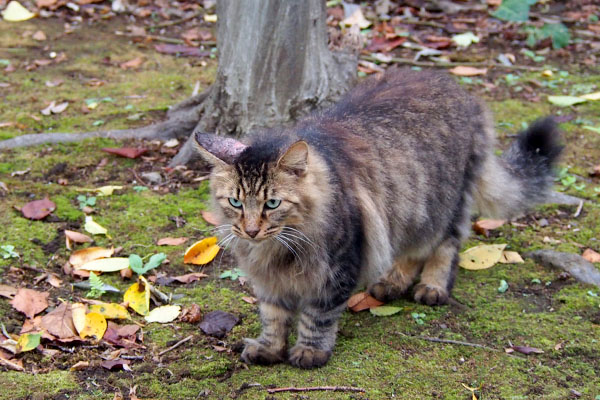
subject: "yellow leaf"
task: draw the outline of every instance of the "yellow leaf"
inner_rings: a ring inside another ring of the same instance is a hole
[[[26,333],[19,336],[17,343],[16,349],[18,353],[29,351],[34,349],[40,344],[41,334],[39,333]]]
[[[215,14],[205,14],[204,16],[204,20],[207,22],[217,22],[217,15]]]
[[[138,281],[128,288],[124,295],[124,302],[128,303],[129,307],[141,315],[147,315],[149,311],[150,293],[150,288],[148,283],[144,277],[140,276]]]
[[[518,252],[510,251],[503,251],[502,255],[499,261],[501,263],[524,263],[524,261]]]
[[[101,247],[90,247],[78,250],[72,253],[69,259],[70,264],[74,267],[77,268],[84,264],[88,263],[90,261],[103,258],[111,257],[114,253],[114,248],[109,249]]]
[[[101,234],[106,235],[107,233],[107,229],[95,222],[91,216],[86,216],[85,218],[85,222],[84,229],[88,232],[96,235]]]
[[[213,260],[216,256],[220,249],[220,248],[217,244],[217,237],[209,237],[195,243],[187,249],[184,255],[184,263],[189,264],[203,265],[208,263]]]
[[[124,257],[112,257],[110,258],[105,258],[93,260],[75,268],[76,269],[80,269],[88,271],[92,271],[111,272],[118,271],[129,267],[129,259]]]
[[[83,340],[88,337],[94,337],[98,340],[102,339],[103,336],[107,328],[107,321],[103,315],[95,312],[91,312],[86,315],[84,328],[80,331],[80,336]]]
[[[472,270],[478,270],[490,268],[499,262],[506,244],[502,244],[498,245],[481,245],[473,247],[460,254],[460,259],[459,266],[465,269]]]
[[[85,326],[86,316],[87,311],[86,306],[82,303],[75,303],[71,305],[72,317],[73,323],[78,333],[81,333]]]
[[[113,194],[114,190],[118,190],[123,189],[123,186],[107,185],[108,186],[103,186],[98,188],[86,189],[78,189],[78,191],[83,192],[96,192],[100,196],[110,196]],[[94,103],[90,104],[86,106],[91,109],[95,108],[95,105],[93,108]]]
[[[113,303],[104,303],[102,304],[96,304],[89,307],[91,312],[96,312],[103,315],[107,319],[129,319],[130,317],[129,313],[126,308],[119,304]]]
[[[166,305],[153,309],[146,317],[145,315],[145,320],[150,323],[152,322],[165,323],[171,322],[176,319],[179,315],[181,311],[181,307],[176,305]]]
[[[600,92],[595,92],[589,94],[578,96],[580,97],[587,100],[593,101],[600,100]]]
[[[15,1],[11,1],[6,8],[2,13],[3,17],[5,21],[18,22],[27,20],[35,17],[35,14],[30,12],[27,8],[23,7],[19,2]]]

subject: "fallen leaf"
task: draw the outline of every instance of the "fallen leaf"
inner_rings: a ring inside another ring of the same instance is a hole
[[[540,354],[544,353],[544,351],[540,349],[532,347],[526,346],[512,346],[512,348],[516,351],[526,355],[533,354]]]
[[[52,286],[56,288],[61,287],[63,282],[57,275],[53,273],[49,273],[46,279],[47,282]]]
[[[79,335],[84,328],[86,320],[87,308],[83,303],[75,303],[71,305],[71,313],[74,327]]]
[[[45,41],[47,38],[44,32],[40,30],[38,30],[32,35],[32,39],[36,40],[37,41]]]
[[[98,340],[102,339],[103,336],[107,328],[107,321],[103,315],[95,312],[91,312],[86,314],[85,325],[79,334],[82,339],[89,337],[94,337]]]
[[[195,243],[186,250],[184,254],[184,263],[188,264],[203,265],[208,263],[213,260],[216,256],[220,249],[220,248],[217,244],[217,237],[209,237]]]
[[[20,335],[17,341],[17,345],[16,347],[17,353],[20,353],[33,350],[40,344],[41,334],[37,333],[27,333]]]
[[[475,232],[479,234],[483,235],[487,237],[489,236],[489,231],[496,229],[500,227],[506,223],[506,220],[488,219],[483,219],[475,222],[472,227]]]
[[[350,26],[357,25],[360,29],[364,29],[370,26],[372,23],[365,18],[359,5],[355,4],[351,4],[343,2],[342,4],[344,8],[345,18],[339,23],[343,26]]]
[[[4,366],[7,368],[22,372],[24,372],[25,371],[23,367],[22,362],[21,360],[17,360],[11,359],[11,355],[4,352],[5,351],[0,351],[0,365]]]
[[[101,150],[108,153],[124,157],[133,159],[137,158],[148,151],[148,149],[142,148],[134,148],[124,147],[122,148],[102,148]]]
[[[510,264],[524,263],[523,259],[518,252],[510,251],[503,251],[499,263]]]
[[[55,79],[51,81],[46,81],[45,84],[48,87],[57,87],[63,84],[64,82],[63,80],[59,79]]]
[[[453,36],[451,39],[458,47],[466,48],[468,47],[473,43],[478,43],[480,40],[480,38],[471,32],[469,31],[464,33]]]
[[[90,365],[91,364],[87,361],[80,361],[78,362],[72,366],[71,366],[69,370],[72,371],[80,371],[85,369],[89,367]]]
[[[548,96],[548,101],[553,104],[561,107],[565,107],[575,105],[577,104],[586,102],[587,100],[583,98],[574,96]]]
[[[121,278],[126,279],[131,279],[133,275],[133,272],[131,268],[125,268],[120,270],[120,274]]]
[[[177,54],[178,56],[197,57],[205,57],[209,56],[212,52],[196,47],[189,46],[177,44],[168,44],[164,43],[154,45],[155,50],[160,53],[167,54]]]
[[[457,66],[449,70],[449,72],[455,75],[460,76],[470,76],[485,75],[487,72],[487,68],[478,68],[467,66]]]
[[[72,253],[69,259],[69,263],[75,268],[77,268],[93,260],[105,258],[110,257],[114,254],[114,248],[92,247],[82,249],[78,250]]]
[[[390,316],[395,314],[401,311],[403,307],[391,306],[387,306],[383,305],[385,306],[380,306],[372,308],[370,308],[370,313],[376,316]]]
[[[35,14],[31,12],[20,4],[18,1],[10,1],[7,6],[2,13],[3,18],[5,21],[18,22],[27,20],[35,17]]]
[[[21,312],[29,318],[33,318],[37,314],[48,308],[48,300],[49,292],[41,292],[30,289],[23,288],[19,288],[14,298],[12,299],[11,304],[16,310]]]
[[[229,313],[221,311],[214,311],[205,315],[205,316],[199,327],[205,334],[219,338],[223,338],[239,321],[238,317]]]
[[[591,101],[595,101],[600,100],[600,91],[598,92],[596,92],[583,95],[579,96],[580,98]]]
[[[256,304],[258,300],[254,297],[248,296],[243,296],[242,299],[245,302],[251,304]]]
[[[179,238],[165,237],[167,238],[162,238],[157,241],[157,245],[161,246],[164,245],[177,246],[185,243],[189,239],[186,237],[177,237]]]
[[[209,211],[201,211],[202,218],[207,222],[212,225],[218,226],[219,224],[220,226],[220,222],[218,219],[215,214]]]
[[[64,102],[56,105],[55,101],[52,101],[45,109],[41,110],[41,114],[48,116],[51,114],[58,114],[63,112],[67,108],[69,104],[68,102]]]
[[[588,261],[594,263],[600,263],[600,253],[588,248],[583,252],[582,257]]]
[[[0,284],[0,296],[6,297],[11,299],[16,295],[17,291],[17,289],[11,286]]]
[[[103,258],[90,261],[82,265],[74,268],[76,269],[80,269],[88,271],[115,272],[129,267],[129,259],[124,257],[112,257],[108,258]]]
[[[108,326],[103,338],[106,341],[114,345],[126,348],[138,348],[144,347],[136,342],[136,335],[140,328],[138,325],[118,325],[112,322],[113,321],[108,321]]]
[[[118,359],[116,360],[109,360],[103,361],[100,365],[104,368],[108,369],[109,370],[117,369],[122,368],[120,369],[131,371],[129,367],[129,365],[130,361],[128,360]]]
[[[149,323],[154,322],[162,323],[166,323],[174,321],[180,315],[181,311],[181,307],[177,305],[166,305],[164,306],[158,307],[149,312],[150,313],[143,318]]]
[[[36,220],[40,220],[46,217],[56,209],[56,204],[47,198],[43,198],[45,199],[32,201],[28,203],[21,208],[21,211],[24,217],[29,219]]]
[[[82,243],[91,242],[94,240],[93,239],[86,235],[78,232],[69,230],[65,230],[64,233],[65,233],[66,247],[67,249],[71,250],[72,246],[72,243]]]
[[[587,126],[583,126],[583,129],[589,130],[600,134],[600,125],[599,127],[589,126],[585,125]]]
[[[107,235],[107,229],[102,226],[94,221],[92,216],[86,216],[85,218],[85,222],[84,229],[89,233],[96,235]]]
[[[498,245],[481,245],[473,247],[460,254],[460,259],[459,266],[465,269],[472,270],[478,270],[490,268],[499,262],[506,244],[502,244]]]
[[[357,312],[377,307],[382,306],[384,303],[376,299],[370,295],[366,292],[360,292],[350,297],[348,301],[348,308],[353,311]]]
[[[144,316],[148,314],[149,310],[150,294],[150,290],[149,283],[140,275],[138,281],[128,288],[124,295],[124,302],[128,303],[128,306],[139,314]]]
[[[201,307],[196,304],[191,304],[190,306],[184,307],[181,313],[180,317],[180,321],[190,323],[196,323],[201,320],[202,316]]]
[[[71,304],[62,303],[57,308],[42,317],[42,326],[44,330],[61,340],[72,340],[78,337],[78,335],[73,321]]]
[[[509,286],[507,282],[505,280],[501,280],[500,285],[497,290],[498,290],[499,293],[504,293],[508,290]]]
[[[102,315],[107,319],[131,319],[130,315],[126,308],[119,304],[115,303],[104,303],[100,304],[94,304],[89,306],[90,312],[95,312]]]
[[[89,192],[96,192],[100,196],[110,196],[113,194],[114,190],[119,190],[123,189],[123,186],[109,185],[105,186],[99,187],[98,188],[86,189],[78,189],[78,191]]]
[[[128,69],[133,69],[137,68],[142,65],[145,61],[143,57],[136,57],[136,58],[120,64],[120,68],[125,70]]]

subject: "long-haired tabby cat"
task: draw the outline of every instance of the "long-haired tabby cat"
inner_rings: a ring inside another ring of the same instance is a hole
[[[351,293],[360,285],[366,284],[374,297],[386,301],[400,297],[411,288],[415,301],[431,305],[446,304],[456,275],[458,251],[469,230],[471,213],[475,209],[489,216],[509,217],[542,200],[552,180],[552,167],[561,150],[553,120],[547,119],[536,122],[518,137],[502,158],[495,157],[493,120],[482,103],[459,87],[451,78],[438,73],[393,70],[380,77],[368,79],[354,89],[332,108],[302,119],[292,128],[275,129],[248,136],[243,144],[233,139],[200,133],[196,134],[199,153],[213,166],[210,185],[215,207],[224,225],[231,230],[232,250],[240,266],[248,275],[259,301],[263,331],[257,339],[247,339],[242,358],[245,362],[266,364],[286,361],[297,366],[307,368],[324,365],[332,354],[339,318]],[[297,315],[297,332],[296,344],[288,351],[288,330]]]

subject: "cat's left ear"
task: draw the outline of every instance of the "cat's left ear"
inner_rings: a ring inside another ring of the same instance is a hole
[[[196,149],[207,162],[214,166],[214,165],[233,164],[237,158],[247,147],[246,145],[234,139],[216,135],[197,132],[194,134],[196,146]]]
[[[303,176],[306,171],[309,151],[308,144],[302,140],[291,145],[279,159],[277,163],[277,167],[286,170],[290,171],[298,176]]]

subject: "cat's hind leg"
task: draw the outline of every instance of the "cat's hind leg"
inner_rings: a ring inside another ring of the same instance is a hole
[[[277,363],[285,361],[287,354],[287,342],[289,330],[293,316],[292,312],[278,305],[266,302],[260,302],[260,313],[263,329],[261,335],[255,339],[245,338],[245,347],[241,356],[242,360],[247,363],[264,365]]]
[[[368,288],[368,292],[377,299],[384,302],[388,302],[399,298],[406,293],[409,288],[413,283],[420,271],[422,266],[422,262],[399,258],[394,261],[392,268],[387,272],[375,283]]]
[[[425,262],[421,274],[419,283],[414,287],[414,298],[417,302],[429,305],[439,305],[446,304],[456,276],[458,263],[458,251],[459,243],[456,239],[450,238],[443,241],[433,252]]]

